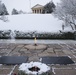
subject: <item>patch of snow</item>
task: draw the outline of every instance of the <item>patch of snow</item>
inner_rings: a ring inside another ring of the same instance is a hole
[[[3,65],[1,64],[0,64],[1,67]]]
[[[23,14],[25,15],[22,14],[20,15],[10,15],[5,17],[8,17],[9,22],[2,22],[4,21],[0,20],[0,30],[13,30],[26,31],[40,31],[43,32],[41,31],[46,32],[56,32],[60,30],[62,30],[62,22],[63,21],[59,20],[52,15],[50,14]]]
[[[32,62],[28,63],[24,63],[20,65],[19,70],[23,71],[27,74],[38,74],[36,73],[41,74],[43,74],[41,73],[46,72],[50,70],[50,67],[43,63],[39,62]],[[41,69],[37,72],[35,71],[33,71],[33,72],[28,69],[35,66],[39,68]]]

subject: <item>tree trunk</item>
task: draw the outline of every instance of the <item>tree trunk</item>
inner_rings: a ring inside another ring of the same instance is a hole
[[[73,31],[75,29],[73,27],[70,23],[70,25]]]
[[[75,26],[75,31],[76,29],[76,24]]]

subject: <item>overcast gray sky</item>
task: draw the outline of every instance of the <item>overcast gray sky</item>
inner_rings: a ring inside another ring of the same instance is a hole
[[[52,0],[2,0],[2,2],[6,5],[7,9],[9,12],[10,14],[13,8],[16,8],[18,10],[22,10],[26,12],[29,12],[30,11],[30,7],[31,9],[34,5],[39,4],[44,5]],[[56,4],[61,1],[59,0],[54,0],[52,1]],[[31,3],[31,8],[30,6]]]

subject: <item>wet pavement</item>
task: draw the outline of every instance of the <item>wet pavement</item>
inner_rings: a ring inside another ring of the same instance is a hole
[[[76,41],[72,40],[69,40],[65,41],[67,40],[63,41],[61,40],[57,41],[59,40],[54,40],[54,43],[52,39],[52,42],[51,40],[44,43],[45,42],[40,42],[40,39],[39,42],[37,40],[38,45],[37,43],[38,46],[35,46],[34,43],[33,39],[31,44],[30,41],[28,42],[29,41],[25,42],[26,41],[22,42],[24,41],[20,42],[19,41],[15,42],[17,41],[11,42],[13,41],[9,42],[7,40],[7,42],[4,40],[5,41],[1,40],[0,41],[0,56],[27,56],[29,57],[28,62],[35,61],[40,62],[40,58],[46,56],[67,56],[71,58],[75,63],[74,64],[64,65],[48,65],[51,67],[52,71],[52,75],[55,75],[53,74],[58,75],[76,75]],[[14,72],[17,73],[18,71],[18,69],[19,65],[0,65],[0,75],[9,75],[7,74],[12,75],[10,74]]]
[[[38,40],[37,38],[37,43],[42,44],[76,44],[76,40]],[[5,40],[7,39],[2,40],[4,39],[0,40],[0,43],[15,43],[28,44],[34,44],[35,41],[30,39],[25,39],[27,40],[22,39],[24,40],[20,39],[19,40],[17,39],[9,39]]]

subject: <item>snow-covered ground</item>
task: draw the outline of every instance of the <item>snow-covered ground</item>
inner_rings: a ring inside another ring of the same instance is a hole
[[[59,20],[52,15],[50,14],[23,14],[19,15],[11,15],[7,16],[9,21],[7,22],[2,22],[4,21],[0,20],[0,30],[9,30],[7,29],[14,30],[27,31],[40,31],[51,32],[55,32],[61,30],[62,30],[62,21]]]

